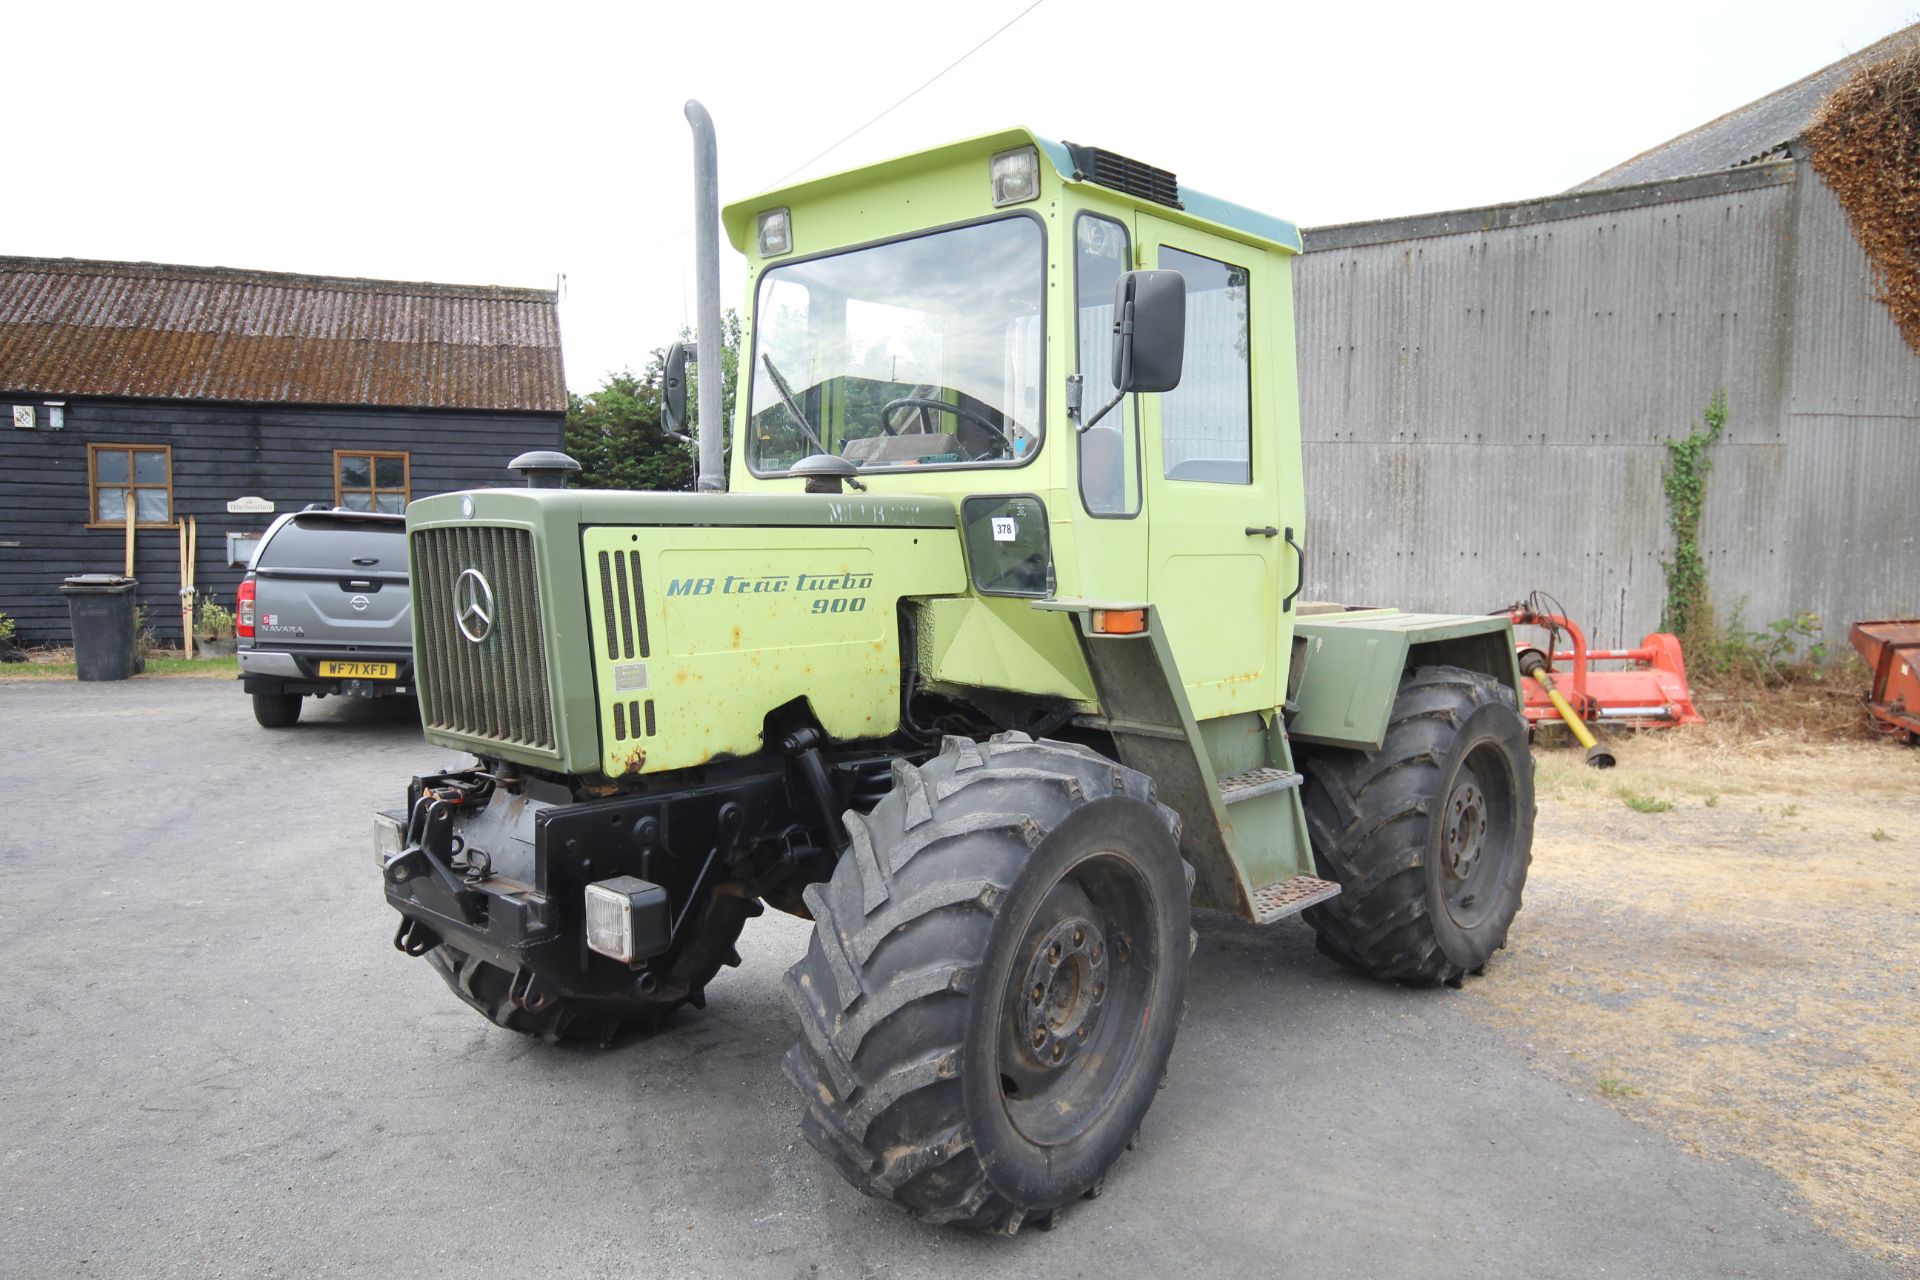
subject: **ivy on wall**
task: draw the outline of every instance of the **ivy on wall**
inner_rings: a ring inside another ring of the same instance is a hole
[[[1697,538],[1712,459],[1707,451],[1722,436],[1729,414],[1724,390],[1715,391],[1703,415],[1703,424],[1681,439],[1666,441],[1668,460],[1663,476],[1669,527],[1675,541],[1672,559],[1660,561],[1666,581],[1666,596],[1662,612],[1661,629],[1689,641],[1709,636],[1714,628],[1712,609],[1707,590],[1707,570]]]

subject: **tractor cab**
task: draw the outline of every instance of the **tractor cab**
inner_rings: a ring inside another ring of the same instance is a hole
[[[739,494],[804,491],[822,455],[845,461],[861,491],[941,495],[960,508],[973,600],[940,610],[935,626],[991,629],[998,649],[1050,671],[1048,693],[1085,699],[1092,694],[1062,617],[994,602],[1050,596],[1151,602],[1162,615],[1197,717],[1277,705],[1286,678],[1303,509],[1289,270],[1301,240],[1294,225],[1182,187],[1174,174],[1112,153],[1012,130],[764,194],[724,210],[726,233],[748,261],[749,285],[730,488]],[[930,678],[972,684],[987,673],[958,653],[928,670]],[[1223,600],[1232,600],[1236,626],[1211,624]]]

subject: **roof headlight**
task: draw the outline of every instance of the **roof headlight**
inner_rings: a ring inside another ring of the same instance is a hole
[[[784,255],[793,249],[789,209],[777,208],[758,214],[758,247],[761,258]]]
[[[990,175],[993,206],[998,207],[1034,200],[1040,193],[1038,153],[1034,146],[1026,146],[993,155],[990,162]]]

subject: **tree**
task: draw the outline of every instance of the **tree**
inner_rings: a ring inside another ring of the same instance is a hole
[[[664,348],[652,351],[643,372],[636,375],[630,367],[608,375],[602,387],[586,396],[570,395],[565,428],[566,450],[583,468],[572,480],[576,487],[640,490],[689,490],[695,486],[697,457],[695,446],[672,439],[662,428],[661,393],[665,362]],[[737,311],[727,310],[722,322],[722,375],[723,423],[731,421],[737,377],[741,324]],[[697,425],[697,366],[689,365],[688,412]],[[681,339],[691,344],[693,335],[683,328]]]

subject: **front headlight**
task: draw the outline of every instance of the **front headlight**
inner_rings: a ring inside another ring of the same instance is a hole
[[[663,952],[671,941],[671,920],[666,891],[659,886],[629,875],[589,884],[585,889],[585,916],[588,948],[630,965]]]
[[[791,251],[793,247],[789,209],[780,208],[762,212],[757,218],[759,255],[763,258],[783,255]]]
[[[990,162],[990,175],[993,206],[998,207],[1034,200],[1040,193],[1038,153],[1034,147],[1027,146],[993,155]]]

